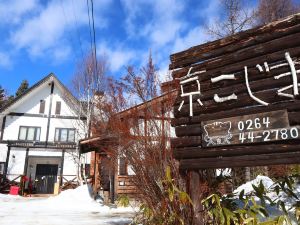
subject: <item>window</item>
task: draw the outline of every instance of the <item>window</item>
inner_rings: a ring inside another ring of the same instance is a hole
[[[75,129],[71,128],[56,128],[55,131],[55,141],[60,142],[75,142]]]
[[[3,176],[4,172],[5,162],[0,162],[0,174],[2,174]]]
[[[82,163],[81,165],[81,175],[86,177],[89,178],[90,176],[90,164],[85,164],[85,171]],[[83,173],[84,172],[86,173]]]
[[[40,100],[40,105],[39,112],[40,114],[44,114],[45,110],[45,100]]]
[[[41,128],[39,127],[32,127],[24,126],[20,126],[19,131],[19,135],[18,139],[20,140],[33,141],[38,141],[40,140],[40,136]]]
[[[127,163],[125,157],[120,157],[119,162],[119,175],[127,175]]]
[[[56,104],[55,114],[58,115],[60,115],[61,111],[61,102],[59,101],[57,101]]]

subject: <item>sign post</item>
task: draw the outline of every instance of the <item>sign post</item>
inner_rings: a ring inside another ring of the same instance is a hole
[[[179,80],[178,96],[174,105],[174,118],[171,125],[175,128],[176,138],[170,140],[174,156],[179,162],[179,169],[186,175],[187,183],[193,186],[187,189],[200,188],[199,178],[196,174],[208,169],[261,166],[300,163],[300,102],[299,98],[300,76],[300,13],[282,20],[274,22],[265,26],[245,31],[223,39],[196,46],[170,56],[171,62],[169,67],[172,71],[173,80]],[[199,199],[193,197],[197,191],[192,191],[192,200],[196,203]]]

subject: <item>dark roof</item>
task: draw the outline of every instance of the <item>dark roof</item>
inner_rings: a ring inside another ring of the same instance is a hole
[[[77,98],[66,88],[64,84],[60,82],[60,80],[56,77],[54,73],[51,72],[50,74],[46,76],[42,79],[36,83],[19,96],[15,97],[12,101],[5,105],[0,109],[0,112],[2,112],[11,106],[25,96],[41,85],[47,81],[52,77],[63,87],[72,98],[78,102]]]
[[[153,103],[156,102],[163,101],[167,98],[174,95],[175,96],[176,96],[178,91],[176,90],[171,90],[171,91],[164,93],[163,94],[153,98],[145,102],[143,102],[139,104],[126,109],[117,113],[120,116],[126,115],[128,113],[132,112],[132,110],[140,110],[147,107]]]

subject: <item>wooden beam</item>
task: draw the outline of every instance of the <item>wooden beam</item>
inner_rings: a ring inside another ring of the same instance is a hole
[[[226,157],[242,155],[246,154],[248,155],[252,155],[272,153],[276,153],[295,152],[300,151],[299,145],[300,141],[299,140],[292,143],[292,141],[283,143],[276,144],[272,143],[268,143],[257,145],[250,145],[230,146],[226,146],[211,148],[206,148],[204,149],[200,147],[189,147],[177,148],[173,149],[173,154],[176,159],[201,158],[220,157]]]
[[[277,21],[262,27],[256,28],[241,32],[235,35],[229,37],[214,41],[192,47],[184,51],[173,54],[170,57],[171,62],[170,69],[178,68],[211,58],[215,58],[221,55],[232,52],[237,51],[242,48],[244,48],[260,43],[266,42],[270,40],[294,33],[299,32],[299,14],[288,19],[283,21]]]
[[[282,165],[291,164],[295,164],[300,163],[300,152],[288,152],[286,153],[263,154],[259,155],[246,155],[229,157],[209,158],[188,159],[184,159],[180,161],[180,169],[211,169],[224,168],[245,167],[260,166],[277,165],[284,164]]]

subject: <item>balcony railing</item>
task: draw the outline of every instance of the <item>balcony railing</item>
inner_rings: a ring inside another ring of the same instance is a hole
[[[60,149],[75,149],[76,147],[76,143],[74,142],[59,142],[33,141],[14,140],[11,140],[7,141],[2,141],[2,143],[6,143],[8,146],[15,147],[35,148],[43,148]]]

